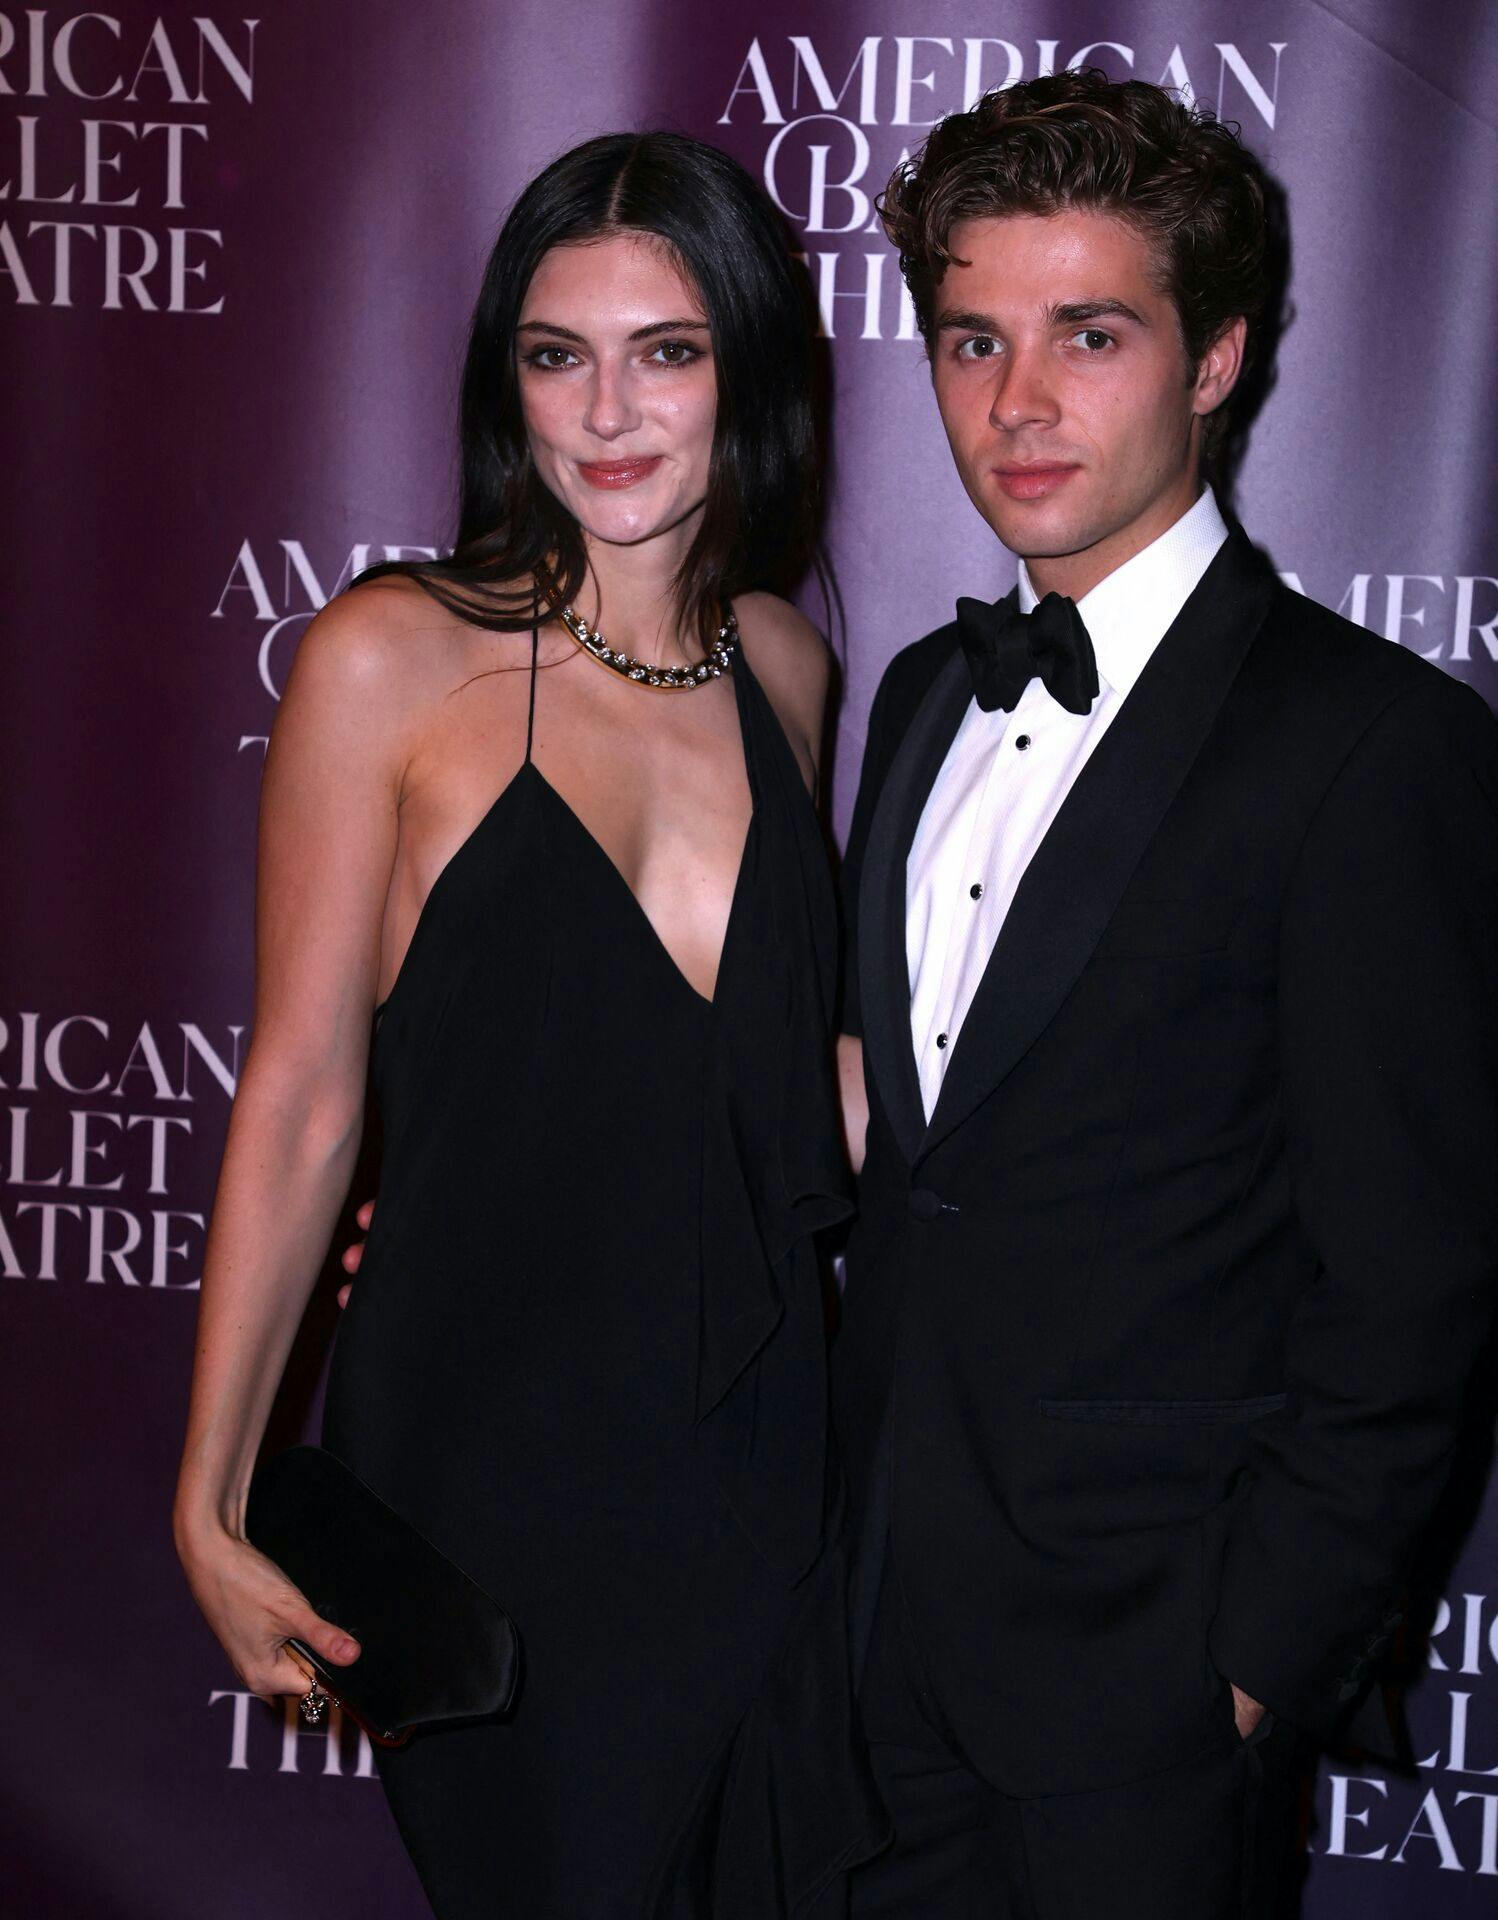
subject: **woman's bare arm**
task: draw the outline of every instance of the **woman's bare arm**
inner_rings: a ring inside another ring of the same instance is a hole
[[[252,1040],[233,1107],[207,1243],[187,1433],[174,1512],[176,1538],[196,1596],[248,1685],[258,1692],[301,1690],[301,1675],[279,1648],[279,1639],[316,1621],[287,1582],[243,1544],[243,1513],[250,1474],[286,1360],[346,1192],[360,1141],[370,1027],[377,983],[383,914],[395,856],[398,802],[409,718],[398,628],[387,618],[385,592],[362,588],[322,612],[304,636],[270,742],[261,799],[257,880],[255,1013]],[[342,1638],[319,1622],[309,1637],[327,1652]],[[301,1605],[298,1627],[283,1623]]]

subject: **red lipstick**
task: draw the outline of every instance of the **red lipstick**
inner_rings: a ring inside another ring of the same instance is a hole
[[[605,490],[616,490],[633,486],[651,475],[660,464],[660,456],[605,462],[577,462],[577,472],[590,486]]]
[[[1080,469],[1076,464],[1036,463],[997,466],[991,470],[1000,488],[1014,500],[1035,500],[1044,498],[1055,492]]]

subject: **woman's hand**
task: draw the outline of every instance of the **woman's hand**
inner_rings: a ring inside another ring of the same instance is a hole
[[[311,1684],[306,1672],[283,1646],[288,1637],[300,1640],[331,1666],[347,1666],[359,1657],[360,1646],[348,1633],[320,1617],[283,1572],[255,1548],[219,1526],[210,1531],[186,1535],[178,1529],[178,1551],[196,1601],[246,1688],[257,1695],[305,1694]]]
[[[341,1264],[344,1270],[352,1276],[358,1272],[363,1256],[365,1241],[360,1239],[345,1247],[340,1257]],[[372,1199],[363,1203],[357,1210],[355,1216],[356,1222],[366,1237],[370,1230],[376,1201]],[[346,1307],[353,1286],[349,1281],[338,1289],[337,1297],[340,1308]]]

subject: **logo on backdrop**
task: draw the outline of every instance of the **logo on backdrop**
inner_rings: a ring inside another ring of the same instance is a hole
[[[302,1774],[349,1779],[376,1779],[372,1747],[368,1736],[333,1705],[323,1726],[312,1730],[301,1719],[297,1700],[290,1697],[270,1701],[242,1689],[214,1689],[207,1697],[223,1738],[226,1770],[261,1773]]]
[[[1313,576],[1304,585],[1301,573],[1283,570],[1280,577],[1292,590],[1309,596],[1349,619],[1446,667],[1498,660],[1498,577],[1357,573],[1335,601],[1336,582]]]
[[[302,540],[285,538],[257,543],[246,536],[234,556],[210,618],[228,623],[235,631],[243,621],[252,634],[255,671],[261,693],[272,702],[279,701],[299,636],[310,619],[368,565],[380,561],[436,558],[436,547],[357,542],[341,560],[336,553],[318,550],[314,558]],[[238,735],[237,749],[264,755],[269,733],[256,731]]]
[[[14,305],[203,314],[222,313],[222,228],[193,223],[192,213],[208,178],[214,113],[254,99],[255,19],[155,19],[148,29],[139,16],[31,8],[0,14],[0,93],[13,108],[0,157],[0,278]],[[234,175],[220,163],[220,182]]]
[[[1142,77],[1176,89],[1188,105],[1200,99],[1243,126],[1246,137],[1276,128],[1286,42],[1133,45],[1100,38],[1069,50],[1059,38],[1021,43],[993,36],[869,35],[859,41],[757,36],[750,42],[717,121],[718,127],[764,130],[756,160],[770,196],[806,238],[805,258],[815,284],[825,335],[866,340],[915,340],[914,313],[874,210],[875,198],[893,170],[943,115],[970,107],[983,92],[1061,70],[1098,66],[1119,78]]]
[[[1431,1676],[1410,1701],[1418,1766],[1430,1785],[1328,1768],[1318,1786],[1318,1850],[1336,1858],[1498,1877],[1498,1699],[1493,1682],[1498,1670],[1498,1608],[1488,1594],[1467,1593],[1440,1603],[1433,1626],[1428,1661]]]
[[[205,1218],[203,1212],[172,1205],[174,1193],[185,1178],[196,1200],[201,1169],[190,1164],[195,1120],[206,1120],[205,1132],[220,1140],[239,1073],[243,1026],[232,1026],[210,1034],[192,1021],[117,1029],[95,1014],[22,1012],[0,1016],[0,1234],[0,1278],[49,1282],[81,1279],[85,1284],[185,1292],[199,1287]]]

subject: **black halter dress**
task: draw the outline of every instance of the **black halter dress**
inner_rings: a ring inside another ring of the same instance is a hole
[[[375,1222],[332,1360],[323,1441],[510,1610],[523,1644],[520,1693],[507,1717],[421,1735],[377,1762],[401,1834],[439,1920],[634,1920],[645,1914],[761,1920],[794,1907],[879,1840],[880,1816],[857,1753],[847,1687],[837,1475],[826,1446],[824,1312],[811,1234],[848,1213],[829,1051],[836,911],[818,826],[787,739],[739,650],[732,673],[753,809],[712,1001],[689,986],[618,870],[531,758],[537,680],[534,635],[526,760],[434,884],[377,1028],[372,1063],[385,1147]]]

